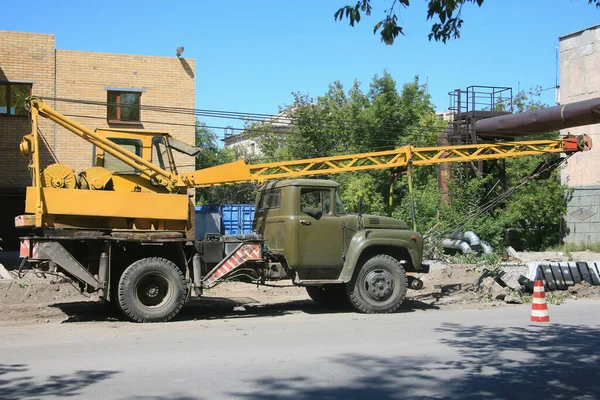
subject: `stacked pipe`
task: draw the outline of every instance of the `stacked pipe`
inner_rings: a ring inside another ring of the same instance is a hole
[[[460,250],[464,254],[470,252],[474,252],[488,254],[493,252],[493,248],[486,242],[481,240],[475,232],[471,231],[467,231],[461,234],[454,234],[452,238],[443,239],[442,246],[446,249]]]

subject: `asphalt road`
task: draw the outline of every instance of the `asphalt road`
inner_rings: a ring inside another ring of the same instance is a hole
[[[600,300],[578,300],[550,308],[551,324],[529,323],[530,309],[528,305],[456,311],[422,310],[385,315],[317,312],[313,309],[288,311],[274,309],[259,313],[247,312],[160,324],[135,324],[123,322],[83,322],[0,328],[0,399],[54,398],[153,399],[352,399],[425,398],[448,399],[600,399]]]

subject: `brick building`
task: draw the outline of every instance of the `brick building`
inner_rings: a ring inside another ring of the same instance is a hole
[[[24,212],[24,188],[31,182],[26,159],[19,151],[20,138],[31,130],[23,99],[31,93],[44,98],[53,108],[89,128],[119,128],[167,131],[179,140],[194,145],[194,114],[179,114],[145,110],[143,106],[177,107],[191,109],[195,108],[195,60],[182,58],[99,53],[56,49],[54,35],[0,30],[0,138],[0,166],[0,237],[5,239],[5,248],[15,248],[17,233],[14,229],[14,216]],[[92,145],[48,120],[41,118],[40,129],[45,141],[41,146],[42,163],[46,165],[56,162],[66,165],[78,172],[92,165]],[[181,172],[193,169],[193,159],[177,154],[177,160]],[[61,101],[55,99],[83,100],[102,103],[117,103],[129,107],[85,104]]]

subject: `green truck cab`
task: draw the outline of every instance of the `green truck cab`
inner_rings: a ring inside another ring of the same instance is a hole
[[[408,286],[417,289],[423,284],[415,275],[428,272],[428,267],[422,264],[423,241],[420,234],[409,230],[406,223],[394,218],[347,213],[338,194],[338,183],[328,180],[296,179],[266,183],[259,189],[254,220],[254,231],[262,235],[265,242],[266,254],[281,265],[281,269],[296,285],[305,286],[312,299],[324,305],[340,305],[348,301],[359,311],[370,313],[384,313],[394,311],[405,298]]]

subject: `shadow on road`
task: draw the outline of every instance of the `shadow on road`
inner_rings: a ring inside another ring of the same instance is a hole
[[[80,370],[68,375],[56,375],[50,376],[44,381],[38,381],[28,374],[28,367],[24,364],[0,364],[0,399],[15,399],[38,398],[44,396],[55,396],[58,398],[62,398],[81,395],[81,390],[91,385],[110,378],[119,372],[116,371],[102,371]]]
[[[297,300],[285,302],[269,303],[259,303],[250,298],[230,298],[205,297],[201,298],[193,298],[186,304],[173,321],[209,320],[238,318],[273,317],[286,315],[294,313],[323,314],[350,313],[355,311],[351,308],[344,308],[330,309],[319,306],[311,300]],[[121,313],[113,305],[102,302],[83,302],[56,303],[50,306],[58,308],[68,316],[64,322],[87,322],[122,321],[126,320]],[[435,309],[439,308],[416,300],[407,299],[397,312],[401,313],[422,310]]]
[[[436,331],[443,336],[439,341],[458,352],[458,357],[448,362],[431,357],[373,357],[360,354],[349,354],[328,360],[334,370],[336,364],[347,370],[343,382],[329,382],[323,377],[316,378],[308,372],[291,378],[272,376],[263,377],[248,384],[253,388],[251,392],[240,392],[233,389],[229,395],[238,398],[284,399],[432,399],[597,399],[600,394],[600,356],[597,349],[600,338],[598,327],[594,328],[553,324],[549,325],[508,328],[494,328],[446,323]]]

